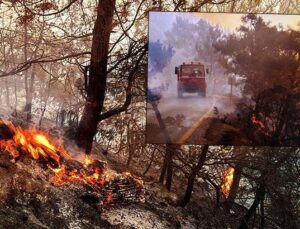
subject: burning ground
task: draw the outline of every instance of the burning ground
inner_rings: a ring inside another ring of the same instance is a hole
[[[178,197],[176,193],[168,192],[160,185],[151,181],[145,182],[129,173],[118,173],[108,168],[105,162],[92,157],[74,158],[61,144],[44,132],[34,129],[24,129],[14,126],[11,122],[1,121],[0,129],[1,137],[0,143],[1,147],[0,162],[0,199],[1,203],[0,210],[0,225],[5,228],[134,228],[205,228],[220,224],[218,219],[228,217],[224,211],[208,211],[205,206],[206,202],[201,206],[193,202],[185,208],[180,208],[177,204]],[[224,174],[225,178],[221,188],[224,195],[229,192],[232,181],[232,170]],[[232,225],[240,220],[241,214],[231,216],[234,220],[227,222]],[[242,208],[240,212],[246,211]]]
[[[86,156],[82,160],[76,159],[56,141],[52,141],[50,137],[44,132],[34,129],[23,129],[16,127],[10,122],[0,120],[1,176],[1,185],[0,200],[5,203],[3,206],[3,213],[9,215],[10,210],[14,212],[12,217],[19,216],[14,211],[22,206],[26,205],[36,211],[43,217],[48,215],[49,211],[55,215],[59,215],[67,217],[76,209],[73,213],[77,215],[81,212],[86,213],[83,202],[88,203],[93,207],[96,212],[100,213],[104,208],[116,205],[121,205],[140,202],[144,201],[143,181],[134,177],[129,173],[120,174],[108,169],[105,162],[90,158]],[[34,215],[26,214],[23,209],[20,214],[25,213],[21,218],[30,224],[44,225]],[[4,217],[0,225],[4,225],[11,226],[16,224],[18,220],[9,221],[9,217]],[[51,221],[51,227],[57,227],[61,222],[58,216],[58,220]],[[72,227],[80,223],[76,220],[68,223]],[[79,200],[74,202],[70,200],[78,195]],[[43,210],[39,208],[50,208],[47,210]],[[82,226],[87,226],[81,220]],[[94,222],[89,219],[88,222]],[[28,213],[29,209],[25,210]]]
[[[218,221],[224,216],[219,213],[215,216],[204,208],[199,211],[199,206],[192,204],[184,210],[180,207],[175,207],[171,200],[171,195],[166,192],[162,192],[160,187],[154,184],[145,184],[145,203],[138,202],[133,204],[118,204],[100,207],[98,197],[94,190],[82,183],[68,183],[62,186],[55,186],[48,180],[49,176],[49,171],[44,170],[37,161],[26,158],[16,163],[11,160],[11,156],[2,152],[0,158],[0,183],[1,187],[0,224],[3,228],[138,228],[142,229],[146,228],[184,228],[188,229],[195,228],[208,228],[214,224],[218,225]]]

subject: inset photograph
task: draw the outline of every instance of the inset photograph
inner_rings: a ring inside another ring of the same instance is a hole
[[[160,143],[210,145],[263,146],[300,146],[300,15],[256,14],[203,13],[150,12],[149,19],[149,44],[147,94],[147,124],[146,135],[147,143]]]

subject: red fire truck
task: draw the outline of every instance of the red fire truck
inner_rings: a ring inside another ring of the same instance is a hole
[[[175,73],[177,76],[177,82],[178,98],[182,98],[184,92],[193,93],[197,92],[199,96],[207,97],[206,96],[206,90],[207,86],[206,81],[206,74],[208,74],[208,69],[205,70],[204,65],[200,62],[193,62],[189,63],[183,63],[182,65],[175,67]]]

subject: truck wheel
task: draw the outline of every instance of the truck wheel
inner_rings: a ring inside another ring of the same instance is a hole
[[[178,89],[178,98],[182,98],[183,96],[183,90]]]

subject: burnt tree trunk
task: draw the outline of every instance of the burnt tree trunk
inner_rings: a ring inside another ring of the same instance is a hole
[[[14,108],[15,112],[17,110],[18,102],[17,86],[17,84],[16,75],[15,77],[14,75],[14,93],[15,99]]]
[[[233,175],[233,180],[232,185],[231,185],[229,194],[225,201],[223,203],[224,206],[227,211],[229,212],[232,207],[233,204],[237,195],[241,178],[241,174],[243,167],[239,164],[235,164],[237,165],[233,168],[235,169]]]
[[[24,73],[24,81],[26,96],[26,103],[24,109],[23,109],[26,114],[26,118],[28,122],[31,118],[31,114],[28,114],[29,106],[27,105],[28,103],[28,69],[26,69]],[[24,51],[23,49],[24,55],[24,62],[27,62],[28,60],[28,52],[27,48],[28,42],[28,30],[27,23],[25,23],[24,26]],[[25,10],[25,16],[27,16],[26,14],[27,11]],[[30,106],[30,113],[31,111],[31,104]]]
[[[205,145],[200,152],[198,157],[198,161],[196,165],[193,167],[191,172],[188,178],[188,181],[186,191],[184,196],[180,202],[179,201],[179,205],[183,207],[187,205],[190,201],[192,194],[193,189],[195,180],[197,176],[197,175],[203,166],[206,159],[207,154],[208,150],[208,145]]]
[[[31,112],[32,106],[32,91],[30,87],[29,88],[28,80],[29,76],[28,75],[28,70],[26,70],[24,74],[24,80],[26,96],[26,102],[25,106],[23,110],[25,112],[26,116],[26,120],[29,121],[31,120],[31,116],[32,116]],[[27,62],[28,60],[28,23],[25,23],[24,26],[24,62]],[[31,80],[33,80],[32,78],[34,74],[34,72],[32,72]],[[26,14],[27,10],[26,12],[25,10],[25,16]],[[34,70],[35,69],[31,70],[34,71]]]
[[[235,168],[233,176],[233,181],[228,198],[227,200],[231,201],[232,203],[235,200],[239,186],[240,181],[241,177],[241,172],[243,167],[239,164],[235,166]]]
[[[174,146],[172,146],[168,153],[167,160],[168,164],[167,162],[166,177],[166,187],[168,191],[171,191],[172,180],[173,176],[173,164],[174,148],[175,150]]]
[[[46,94],[46,98],[45,98],[43,107],[41,109],[41,113],[39,121],[39,128],[41,127],[43,118],[44,118],[44,115],[47,107],[50,94],[51,84],[51,74],[48,82]],[[51,70],[50,71],[51,73]]]
[[[134,136],[135,132],[133,130],[129,130],[129,125],[128,123],[127,133],[127,137],[128,151],[128,155],[129,153],[126,164],[126,168],[129,168],[131,164],[132,160],[134,157],[135,152],[136,148],[135,150],[134,140]]]
[[[26,120],[29,121],[31,120],[32,116],[32,102],[33,98],[34,86],[35,73],[36,65],[33,65],[32,72],[30,78],[28,78],[28,74],[26,72],[25,77],[25,83],[26,99],[26,103],[24,109],[25,114],[26,112]]]
[[[11,103],[10,105],[10,92],[7,78],[5,78],[5,83],[6,97],[6,103],[7,107],[10,107]]]
[[[27,121],[30,121],[32,117],[32,105],[34,90],[34,85],[36,73],[36,67],[37,67],[34,63],[33,65],[30,77],[28,74],[28,70],[25,71],[25,79],[24,77],[25,82],[26,102],[24,109],[25,114],[26,112],[26,117]],[[32,54],[33,55],[32,59],[36,59],[37,57],[38,51],[40,46],[42,42],[43,32],[45,28],[45,21],[43,18],[43,23],[37,43],[35,44],[36,46]],[[25,26],[24,43],[25,41],[24,48],[24,54],[25,62],[28,61],[28,50],[29,50],[27,46],[28,42],[28,25],[26,22],[24,26]]]
[[[151,156],[150,161],[147,167],[143,173],[144,177],[150,169],[154,160],[154,157],[156,153],[157,149],[156,147],[152,152]]]
[[[165,140],[165,141],[167,144],[167,146],[170,142],[171,144],[171,140],[166,128],[166,126],[164,122],[160,112],[158,108],[158,101],[150,101],[150,105],[151,104],[156,116],[156,118],[158,122],[160,128],[164,136]]]
[[[159,177],[159,182],[163,184],[166,177],[166,185],[168,190],[172,189],[171,188],[172,179],[173,165],[172,160],[173,162],[174,146],[171,144],[166,144],[166,149],[163,164],[161,171],[160,178]]]
[[[244,157],[245,159],[246,151],[248,150],[247,148],[239,147],[234,147],[233,151],[234,149],[233,155],[236,160],[234,167],[233,180],[232,185],[231,185],[228,197],[226,198],[222,204],[227,212],[231,212],[230,211],[236,198],[239,188],[241,177],[242,171],[244,166],[243,163]]]
[[[166,146],[166,150],[159,180],[159,182],[163,184],[166,177],[166,186],[169,191],[171,190],[172,179],[173,175],[173,158],[175,147],[172,143],[171,145],[171,140],[166,128],[165,124],[158,108],[158,101],[154,100],[156,101],[150,101],[151,104],[156,116],[160,128],[164,135],[165,139],[166,143],[167,142]]]
[[[261,215],[259,216],[261,216],[260,225],[260,229],[266,228],[265,227],[265,221],[264,206],[264,199],[262,199],[260,205],[261,203],[260,207],[260,211]]]
[[[0,95],[0,105],[4,104],[3,103],[2,98],[2,94],[1,92]],[[2,92],[3,90],[1,86],[0,91]]]
[[[135,125],[133,120],[133,116],[131,113],[130,121],[128,121],[126,125],[127,135],[127,142],[128,152],[128,156],[126,164],[126,168],[129,169],[133,159],[134,159],[135,155],[139,150],[140,149],[137,143],[138,143],[138,134],[135,128]]]
[[[82,116],[78,128],[76,135],[76,142],[79,147],[85,150],[88,155],[91,151],[92,147],[93,138],[97,131],[97,126],[100,120],[99,116],[102,110],[105,96],[107,73],[107,67],[110,35],[112,31],[113,16],[115,4],[115,0],[102,0],[98,2],[97,17],[93,31],[93,36],[91,53],[91,57],[88,75],[87,90],[87,98]]]
[[[260,203],[264,198],[265,194],[265,186],[262,184],[261,184],[256,191],[254,201],[251,206],[246,213],[243,218],[241,223],[239,227],[239,229],[245,229],[249,228],[248,225],[249,222],[251,218],[254,214],[257,208]]]

